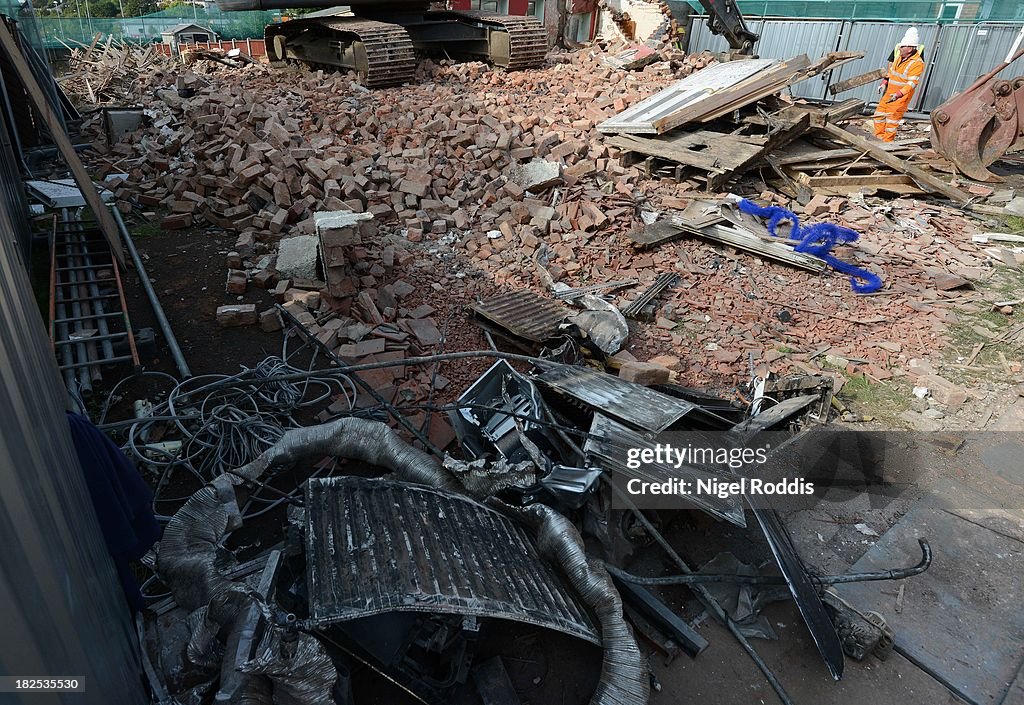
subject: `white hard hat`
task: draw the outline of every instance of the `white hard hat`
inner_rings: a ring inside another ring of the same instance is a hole
[[[913,46],[915,47],[919,45],[919,37],[917,29],[913,27],[909,27],[899,43],[899,46]]]

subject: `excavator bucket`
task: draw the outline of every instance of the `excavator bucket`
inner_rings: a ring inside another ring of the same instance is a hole
[[[931,114],[932,130],[931,139],[934,149],[948,159],[961,173],[974,180],[985,182],[1003,181],[987,168],[1015,145],[1024,146],[1024,76],[1006,80],[996,78],[997,74],[1024,54],[1022,48],[1010,59],[979,79],[967,89],[933,110]]]

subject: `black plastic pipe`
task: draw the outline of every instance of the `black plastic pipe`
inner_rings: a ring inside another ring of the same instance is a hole
[[[658,577],[644,577],[631,574],[613,566],[606,564],[606,568],[614,576],[628,583],[645,586],[690,585],[700,583],[727,583],[753,585],[783,585],[788,584],[783,576],[752,576],[733,574],[714,574],[696,573]],[[922,553],[922,557],[918,564],[910,567],[880,571],[836,575],[810,576],[812,582],[822,586],[859,582],[905,579],[925,572],[930,566],[932,561],[932,551],[926,539],[918,539]]]

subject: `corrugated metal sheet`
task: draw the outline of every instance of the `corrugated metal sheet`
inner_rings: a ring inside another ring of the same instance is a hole
[[[897,43],[911,26],[915,26],[925,47],[926,67],[925,73],[911,102],[910,110],[919,110],[925,94],[924,88],[929,80],[929,74],[941,73],[950,69],[935,62],[935,47],[939,29],[938,25],[893,23],[887,22],[849,22],[845,34],[843,51],[865,51],[864,58],[846,65],[833,73],[832,82],[838,82],[887,65],[888,58]],[[859,88],[839,94],[835,99],[859,98],[870,104],[876,104],[879,98],[877,91],[880,82],[874,81]]]
[[[545,362],[540,364],[545,371],[535,378],[539,384],[576,400],[633,427],[654,432],[661,432],[688,414],[693,413],[702,417],[702,421],[721,422],[726,429],[731,425],[724,420],[692,403],[590,368]]]
[[[584,449],[593,465],[634,478],[649,482],[663,482],[673,479],[684,479],[693,482],[699,479],[724,479],[729,482],[736,478],[688,466],[680,467],[673,465],[650,463],[634,470],[627,465],[627,454],[630,449],[654,448],[659,443],[673,444],[678,441],[678,434],[672,434],[672,438],[648,438],[600,414],[596,414]],[[740,496],[729,496],[723,499],[715,495],[693,494],[678,497],[682,501],[686,501],[716,517],[742,527],[746,526],[742,500]]]
[[[471,499],[426,487],[390,481],[351,477],[335,477],[309,480],[306,490],[307,531],[306,535],[309,600],[312,618],[319,626],[394,611],[431,612],[501,618],[532,624],[600,643],[594,624],[581,604],[539,554],[524,529],[500,513]]]
[[[920,109],[930,111],[971,85],[975,79],[993,69],[1004,61],[1023,25],[1010,24],[984,23],[951,25],[942,27],[938,48],[932,51],[935,60]],[[1000,73],[1000,77],[1005,79],[1024,75],[1024,60],[1019,60]]]
[[[658,134],[653,123],[720,90],[727,89],[773,65],[775,61],[762,59],[720,63],[709,66],[679,81],[598,125],[597,130],[607,133]]]
[[[8,128],[10,123],[2,100],[6,90],[0,75],[0,200],[4,205],[0,210],[0,232],[9,233],[17,239],[23,261],[31,261],[31,235],[27,203],[19,169],[22,159],[18,145],[12,138],[12,133]]]
[[[844,22],[824,20],[812,22],[771,19],[766,20],[747,20],[748,27],[762,36],[755,46],[756,55],[766,59],[789,59],[805,53],[813,61],[837,49]],[[689,46],[690,51],[710,50],[716,52],[728,52],[728,45],[724,38],[711,34],[705,17],[694,18]],[[790,86],[792,94],[800,97],[823,98],[827,73]]]
[[[534,342],[541,343],[557,335],[559,326],[572,311],[568,308],[550,299],[538,295],[528,290],[521,290],[502,294],[474,303],[470,308],[479,315],[518,336]]]
[[[4,694],[4,704],[46,702],[105,705],[141,705],[150,701],[143,691],[134,648],[134,631],[116,574],[102,538],[71,440],[64,412],[65,396],[33,292],[9,224],[18,222],[18,203],[10,203],[10,193],[21,185],[10,182],[9,162],[5,160],[0,169],[3,189],[0,193],[0,355],[0,503],[0,620],[5,636],[0,652],[0,673],[13,675],[85,677],[86,693],[48,696]]]

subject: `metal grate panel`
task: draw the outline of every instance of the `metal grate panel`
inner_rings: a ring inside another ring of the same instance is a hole
[[[509,619],[563,632],[596,643],[601,641],[588,614],[551,567],[539,555],[526,531],[504,515],[468,498],[417,485],[353,477],[311,479],[306,485],[307,565],[311,619],[319,626],[394,611],[432,612]]]
[[[558,327],[571,311],[562,305],[528,290],[521,290],[495,296],[473,304],[470,308],[477,314],[518,336],[537,343],[541,343],[557,335]]]

